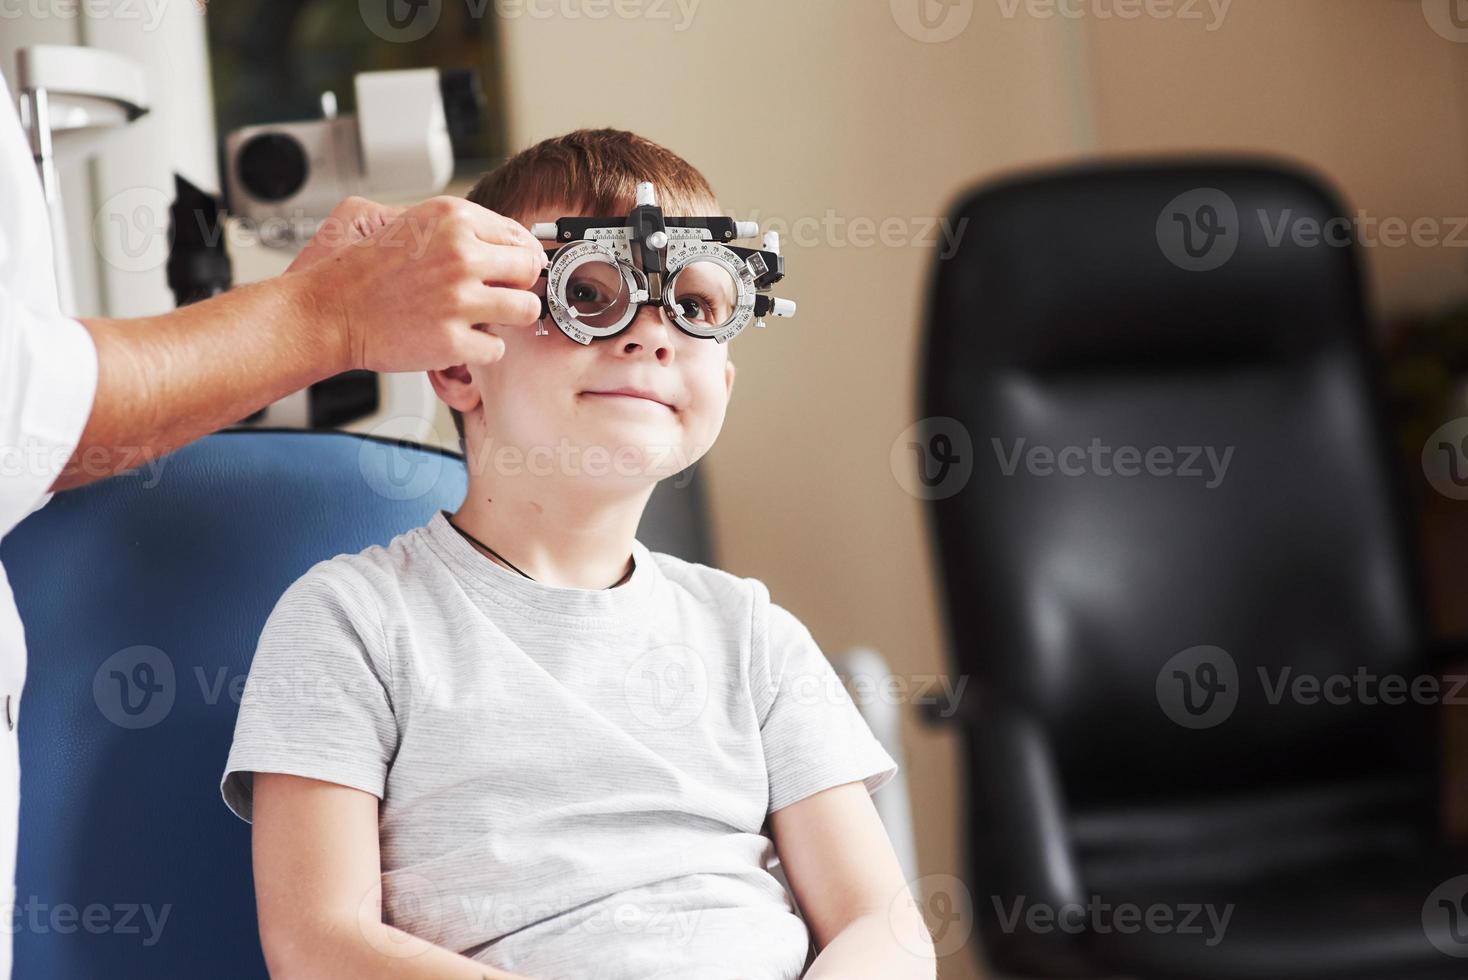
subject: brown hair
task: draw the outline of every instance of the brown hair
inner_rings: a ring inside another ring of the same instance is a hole
[[[466,199],[518,221],[550,206],[566,207],[570,214],[594,216],[624,216],[634,204],[636,183],[649,180],[656,189],[658,203],[670,214],[702,213],[716,198],[706,178],[693,166],[667,148],[631,132],[606,128],[577,130],[539,143],[517,154],[492,171],[483,174],[468,194]],[[461,412],[450,409],[462,449],[464,445],[464,425]]]

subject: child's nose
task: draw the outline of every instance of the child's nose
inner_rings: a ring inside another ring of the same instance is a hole
[[[674,356],[672,331],[674,327],[661,306],[649,305],[641,308],[630,324],[615,340],[620,354],[627,355],[649,352],[661,363],[671,363]]]

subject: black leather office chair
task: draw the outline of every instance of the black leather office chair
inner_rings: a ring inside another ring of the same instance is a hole
[[[1434,707],[1364,703],[1392,692],[1357,675],[1432,676],[1410,530],[1383,424],[1354,249],[1311,242],[1311,222],[1340,242],[1342,206],[1312,178],[1265,162],[1229,161],[1091,167],[1025,177],[982,189],[957,205],[961,248],[937,268],[928,318],[922,397],[923,453],[955,671],[973,677],[959,712],[968,742],[969,884],[989,963],[1005,974],[1030,977],[1097,976],[1372,980],[1468,976],[1467,865],[1440,837]],[[1303,674],[1327,683],[1319,704],[1289,688]]]

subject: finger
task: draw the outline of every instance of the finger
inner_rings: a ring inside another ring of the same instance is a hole
[[[502,245],[482,245],[470,261],[480,281],[490,285],[506,286],[527,290],[532,289],[540,279],[540,273],[547,263],[546,252],[538,246],[533,248]]]
[[[475,296],[475,301],[469,304],[463,314],[468,321],[476,323],[488,323],[513,327],[525,327],[534,325],[540,318],[542,307],[542,299],[530,290],[485,285]]]
[[[475,234],[480,240],[495,244],[513,244],[528,245],[543,250],[543,245],[520,223],[482,206],[472,205],[465,210],[471,227]]]
[[[312,238],[313,242],[329,249],[334,249],[360,240],[369,236],[384,223],[380,215],[385,213],[390,215],[402,209],[391,208],[361,197],[348,197],[338,203],[321,223]]]
[[[525,230],[526,234],[530,235],[531,240],[536,242],[539,247],[545,248],[547,241],[536,237],[530,230],[528,226],[524,225],[517,221],[515,223]],[[506,219],[510,221],[514,219]]]
[[[491,364],[503,358],[506,349],[504,341],[499,337],[485,331],[483,324],[477,324],[465,332],[459,339],[459,352],[460,362],[469,365],[482,365]]]
[[[404,208],[378,205],[373,202],[365,202],[370,206],[352,215],[349,219],[358,239],[364,239],[370,237],[403,214]]]

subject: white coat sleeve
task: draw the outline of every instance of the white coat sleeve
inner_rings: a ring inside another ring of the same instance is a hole
[[[97,354],[90,333],[78,322],[56,313],[31,309],[0,282],[0,537],[50,499],[49,489],[76,448],[91,411],[97,383]],[[0,249],[18,244],[4,241],[6,230],[0,218]]]

